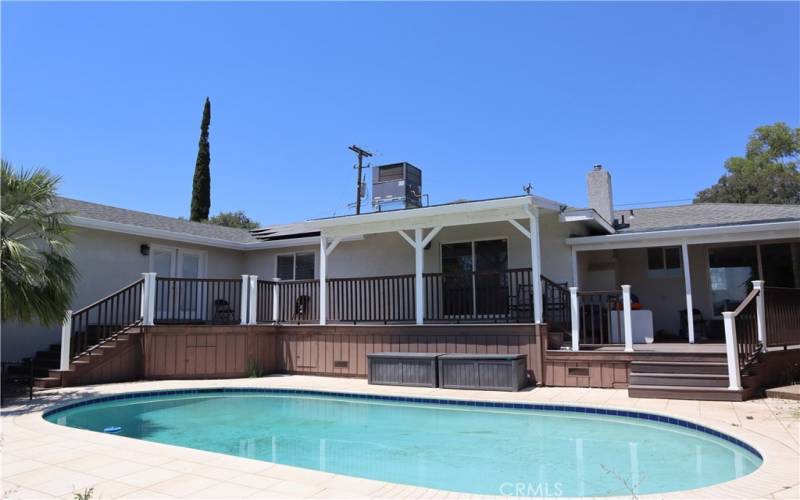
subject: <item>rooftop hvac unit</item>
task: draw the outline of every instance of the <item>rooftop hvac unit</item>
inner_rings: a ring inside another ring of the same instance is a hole
[[[418,208],[422,206],[422,191],[421,170],[407,162],[403,162],[373,167],[372,200],[373,207],[380,211],[386,205],[392,204],[391,208]]]

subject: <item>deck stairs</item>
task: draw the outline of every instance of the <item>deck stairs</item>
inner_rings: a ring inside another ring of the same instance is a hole
[[[69,385],[69,380],[76,377],[113,357],[135,339],[140,330],[138,326],[125,329],[121,332],[113,335],[101,342],[96,344],[71,360],[69,370],[59,370],[60,345],[51,346],[51,351],[55,351],[55,362],[50,362],[47,369],[41,369],[36,372],[34,380],[34,388],[51,388]]]
[[[752,392],[750,381],[753,375],[758,369],[758,358],[754,357],[742,374],[742,390],[729,390],[727,359],[725,353],[671,353],[651,356],[640,360],[631,361],[630,366],[628,393],[630,397],[694,400],[741,401]]]

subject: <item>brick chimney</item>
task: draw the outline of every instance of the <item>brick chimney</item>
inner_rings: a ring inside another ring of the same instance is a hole
[[[602,165],[598,164],[587,174],[587,181],[588,201],[589,207],[593,209],[610,224],[614,223],[611,177],[609,172],[603,169]]]

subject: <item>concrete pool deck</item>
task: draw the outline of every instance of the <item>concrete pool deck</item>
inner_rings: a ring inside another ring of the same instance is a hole
[[[49,423],[41,418],[43,411],[71,402],[117,393],[207,387],[275,387],[453,399],[568,404],[643,411],[668,415],[692,421],[731,435],[755,447],[764,457],[764,464],[752,474],[733,481],[706,488],[670,494],[643,495],[639,498],[800,498],[800,402],[775,399],[762,399],[738,403],[628,398],[626,390],[546,387],[511,393],[384,386],[370,386],[362,379],[303,376],[272,376],[243,379],[150,381],[69,388],[38,392],[30,404],[26,399],[2,409],[2,498],[73,498],[73,493],[94,487],[93,499],[131,498],[450,498],[470,496],[450,492],[357,478],[70,428]]]

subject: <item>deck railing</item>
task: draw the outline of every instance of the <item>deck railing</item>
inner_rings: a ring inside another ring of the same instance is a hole
[[[327,280],[328,312],[328,320],[335,322],[376,322],[380,323],[399,322],[413,322],[415,318],[415,275],[398,275],[363,278],[336,278]]]
[[[600,345],[609,344],[625,344],[624,336],[623,303],[621,293],[617,291],[579,291],[577,295],[578,299],[579,339],[580,344]]]
[[[68,339],[62,338],[62,348],[65,340],[68,348],[62,355],[62,369],[68,369],[64,365],[71,359],[93,349],[114,336],[140,323],[142,319],[142,292],[144,280],[139,280],[98,301],[70,314],[64,323]]]
[[[278,321],[289,323],[310,323],[319,321],[319,280],[299,280],[295,281],[281,281],[277,282],[279,299],[278,310]]]
[[[764,286],[764,295],[767,337],[767,346],[772,347],[795,345],[800,345],[800,288],[785,288]]]
[[[277,321],[274,315],[274,295],[278,285],[275,281],[259,280],[257,282],[256,320],[259,323],[264,323]]]
[[[157,277],[155,285],[155,294],[154,323],[173,323],[190,324],[194,323],[229,324],[238,323],[241,316],[242,298],[242,281],[237,279],[182,278]]]

